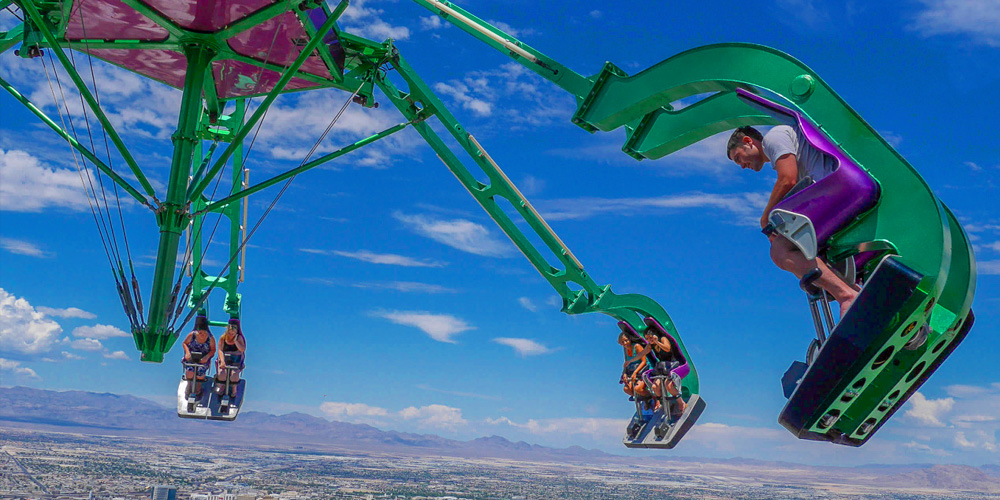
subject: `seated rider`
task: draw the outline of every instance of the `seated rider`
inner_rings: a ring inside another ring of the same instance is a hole
[[[680,359],[672,345],[669,338],[665,336],[657,336],[657,333],[648,328],[644,335],[648,345],[657,361],[655,365],[647,375],[651,377],[666,376],[665,390],[671,395],[676,397],[676,402],[673,407],[673,414],[678,415],[683,413],[686,407],[685,401],[680,396],[680,388],[675,386],[674,382],[670,377],[671,371],[681,365]],[[651,390],[658,400],[662,396],[664,388],[663,379],[651,379]]]
[[[644,372],[649,369],[649,364],[647,359],[648,349],[641,349],[625,332],[621,332],[618,341],[624,350],[625,361],[623,365],[623,372],[619,382],[624,384],[624,392],[635,398],[642,398],[650,395],[645,383],[640,376]]]
[[[727,143],[727,157],[743,168],[759,173],[764,163],[770,162],[777,173],[777,178],[760,221],[761,228],[766,228],[771,210],[799,184],[818,181],[833,172],[837,166],[836,160],[811,145],[800,130],[786,125],[774,126],[765,136],[754,128],[747,126],[736,129]],[[818,258],[808,260],[796,246],[784,236],[771,232],[768,237],[771,243],[771,258],[778,267],[792,273],[799,278],[817,268],[821,271],[821,276],[814,282],[831,294],[839,304],[841,318],[854,301],[858,293],[852,286],[844,281]]]
[[[246,344],[241,328],[240,321],[236,319],[230,319],[225,332],[218,340],[218,351],[221,355],[217,358],[216,391],[221,394],[224,389],[227,371],[230,383],[230,397],[235,397],[241,371],[244,367]]]
[[[195,329],[186,336],[182,344],[185,354],[181,363],[195,364],[199,366],[185,365],[185,378],[189,381],[197,379],[198,383],[193,384],[196,397],[200,398],[202,393],[200,382],[204,381],[210,362],[216,351],[215,341],[208,329],[208,320],[206,316],[198,315],[195,321]]]

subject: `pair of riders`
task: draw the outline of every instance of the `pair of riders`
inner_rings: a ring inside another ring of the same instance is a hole
[[[185,368],[185,378],[189,381],[197,380],[194,389],[196,397],[201,398],[201,384],[205,379],[210,363],[216,352],[220,353],[217,359],[215,383],[216,391],[221,394],[225,386],[227,372],[230,383],[230,396],[235,397],[240,374],[244,366],[246,342],[238,319],[230,319],[225,332],[216,342],[209,329],[207,316],[200,315],[196,318],[194,330],[188,334],[181,344],[185,352],[182,362]]]
[[[621,381],[625,393],[636,399],[654,397],[654,412],[659,410],[660,400],[664,395],[664,391],[676,400],[672,410],[672,417],[684,413],[686,405],[677,386],[670,376],[670,372],[681,364],[669,338],[662,336],[651,330],[647,330],[644,335],[645,342],[624,332],[620,333],[618,341],[623,348],[625,359]]]

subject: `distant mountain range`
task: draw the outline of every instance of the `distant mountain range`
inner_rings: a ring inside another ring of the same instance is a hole
[[[575,447],[558,449],[523,442],[512,442],[500,436],[484,437],[468,441],[447,439],[436,435],[384,431],[368,425],[330,421],[301,413],[294,413],[278,416],[260,412],[242,412],[236,421],[230,423],[176,418],[173,411],[151,401],[133,396],[75,391],[58,392],[21,387],[0,388],[0,427],[141,437],[155,437],[170,441],[198,440],[256,446],[311,449],[330,447],[368,452],[387,452],[417,455],[440,455],[473,458],[490,457],[545,462],[624,463],[648,463],[650,459],[690,466],[700,463],[745,469],[750,476],[762,470],[813,470],[816,477],[833,481],[840,477],[855,483],[868,483],[882,487],[919,488],[1000,492],[1000,465],[985,465],[979,468],[960,465],[868,465],[861,467],[809,467],[796,464],[737,458],[722,460],[668,456],[626,457]]]
[[[561,449],[520,442],[512,442],[500,436],[485,437],[467,441],[452,440],[431,434],[417,434],[381,430],[369,425],[331,421],[301,413],[293,413],[277,416],[261,412],[245,411],[233,422],[219,422],[178,418],[173,411],[151,401],[133,396],[75,391],[58,392],[22,387],[0,388],[0,422],[20,427],[71,432],[104,433],[127,436],[162,437],[166,439],[198,439],[259,445],[314,446],[321,445],[366,451],[385,451],[448,455],[464,457],[491,457],[527,460],[579,461],[594,462],[623,458],[596,450],[588,450],[577,446]]]

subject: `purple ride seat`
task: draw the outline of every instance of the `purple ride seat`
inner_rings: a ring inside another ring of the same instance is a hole
[[[738,96],[771,114],[785,115],[795,120],[801,132],[812,146],[835,159],[839,165],[834,172],[776,204],[774,208],[806,216],[811,222],[816,235],[817,253],[826,247],[830,237],[857,216],[873,207],[879,199],[880,187],[872,177],[840,150],[835,144],[802,114],[742,89],[736,89]]]
[[[663,327],[655,318],[647,317],[643,319],[648,329],[652,329],[658,336],[662,336],[667,338],[675,355],[681,364],[669,372],[681,379],[688,375],[690,371],[690,367],[686,358],[680,348],[678,343]]]

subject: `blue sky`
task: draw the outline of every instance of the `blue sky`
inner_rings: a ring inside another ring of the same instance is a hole
[[[689,47],[729,41],[762,43],[786,51],[809,65],[908,159],[963,222],[974,241],[979,267],[976,328],[936,374],[864,448],[852,449],[796,440],[775,422],[784,401],[778,380],[791,361],[802,357],[812,334],[805,300],[792,277],[774,268],[755,225],[773,180],[772,172],[743,173],[723,156],[725,136],[716,136],[662,160],[637,162],[619,151],[624,133],[587,134],[569,122],[575,103],[558,89],[408,1],[354,1],[340,26],[378,41],[388,37],[536,206],[600,284],[653,297],[671,314],[699,370],[708,411],[674,454],[709,457],[739,456],[846,465],[903,462],[1000,463],[1000,382],[994,338],[1000,323],[1000,163],[995,154],[1000,54],[1000,2],[972,0],[861,2],[781,0],[736,6],[728,2],[666,3],[546,2],[460,2],[462,6],[582,74],[595,74],[607,59],[633,74]],[[408,131],[297,178],[251,242],[242,294],[248,346],[248,408],[276,413],[301,411],[333,419],[464,439],[493,434],[556,446],[578,445],[625,453],[618,440],[632,409],[617,383],[621,360],[614,320],[594,315],[571,317],[559,313],[555,295],[415,133]],[[0,131],[0,372],[1,384],[136,394],[169,404],[179,372],[177,349],[161,364],[140,363],[134,350],[69,148],[6,94]],[[100,64],[94,65],[103,103],[161,194],[166,178],[180,92]],[[348,95],[333,90],[282,96],[268,115],[248,163],[254,181],[296,165]],[[377,111],[351,107],[318,151],[327,152],[402,120],[385,101]],[[123,216],[146,295],[158,233],[150,213],[126,204]],[[55,116],[55,106],[39,62],[0,55],[0,73]],[[250,223],[258,219],[278,190],[270,189],[251,199]],[[226,262],[217,244],[209,262]],[[222,299],[217,295],[209,305],[221,316]],[[69,99],[70,110],[79,117],[79,102]],[[5,12],[2,30],[14,22]]]

